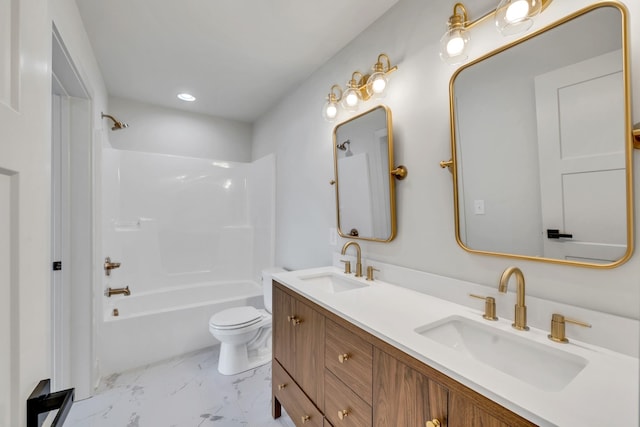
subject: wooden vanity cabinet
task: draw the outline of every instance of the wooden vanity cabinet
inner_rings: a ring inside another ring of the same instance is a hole
[[[423,427],[437,419],[441,427],[534,427],[534,424],[384,341],[372,335],[337,315],[315,304],[288,288],[273,281],[273,417],[279,418],[282,404],[298,427],[316,426],[331,427]]]

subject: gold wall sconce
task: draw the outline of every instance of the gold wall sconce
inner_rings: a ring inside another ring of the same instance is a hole
[[[636,149],[640,149],[640,122],[634,125],[634,128],[632,132],[633,138],[633,142],[634,146]]]
[[[468,58],[467,47],[470,40],[469,30],[474,26],[493,16],[496,29],[504,36],[515,35],[526,31],[532,26],[534,18],[550,4],[552,0],[501,0],[496,9],[473,21],[468,20],[466,9],[462,3],[456,3],[453,8],[453,15],[449,18],[447,30],[440,41],[440,57],[447,64],[458,64],[463,62]]]
[[[359,71],[354,71],[344,90],[337,83],[332,86],[322,110],[323,117],[330,122],[335,121],[340,108],[350,112],[357,111],[361,103],[375,97],[382,97],[389,82],[389,75],[393,72],[397,70],[397,66],[391,66],[390,59],[386,54],[383,53],[378,56],[377,61],[372,67],[372,74],[363,74]]]

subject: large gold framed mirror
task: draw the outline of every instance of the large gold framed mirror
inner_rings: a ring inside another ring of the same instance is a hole
[[[403,167],[394,169],[392,120],[390,108],[380,105],[335,126],[333,134],[333,142],[337,220],[337,228],[340,236],[349,238],[385,242],[391,241],[396,235],[395,183],[391,176],[405,177],[406,171]]]
[[[628,260],[633,252],[632,129],[631,123],[626,8],[616,2],[602,2],[583,9],[523,39],[488,54],[459,69],[450,80],[452,163],[448,165],[453,173],[457,242],[469,252],[600,268],[612,268]]]

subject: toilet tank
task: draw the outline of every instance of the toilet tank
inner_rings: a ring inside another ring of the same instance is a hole
[[[282,272],[287,271],[280,267],[273,267],[262,270],[261,275],[262,275],[263,295],[265,309],[270,313],[272,312],[272,277],[274,273]]]

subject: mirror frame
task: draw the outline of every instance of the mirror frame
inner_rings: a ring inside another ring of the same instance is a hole
[[[449,88],[451,147],[451,158],[449,162],[444,161],[440,163],[441,168],[448,167],[453,176],[453,188],[455,235],[458,245],[470,253],[535,261],[600,269],[614,268],[626,262],[631,258],[634,248],[633,152],[634,148],[634,139],[632,126],[631,111],[630,79],[628,33],[628,12],[625,6],[613,1],[603,1],[580,9],[522,38],[498,48],[464,65],[454,72],[450,80]],[[467,247],[460,237],[460,208],[459,203],[456,125],[454,82],[459,73],[476,64],[561,25],[594,10],[603,7],[614,7],[620,12],[621,16],[622,72],[624,94],[625,120],[625,165],[627,232],[627,248],[625,254],[617,261],[605,264],[600,264],[516,254],[486,251]]]
[[[337,229],[339,236],[345,238],[386,243],[392,241],[395,237],[397,233],[396,205],[395,188],[395,180],[392,172],[394,169],[394,159],[393,152],[394,152],[391,109],[384,105],[378,105],[351,118],[335,126],[333,132],[333,137],[334,177],[333,184],[335,188],[336,211]],[[389,176],[389,199],[390,209],[389,213],[390,223],[390,234],[387,238],[383,238],[356,236],[344,233],[341,228],[340,217],[339,188],[337,141],[337,132],[339,127],[354,121],[363,116],[378,109],[384,109],[386,118],[388,159],[387,173]]]

